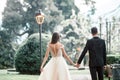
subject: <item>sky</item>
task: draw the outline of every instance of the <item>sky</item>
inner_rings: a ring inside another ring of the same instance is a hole
[[[0,5],[0,25],[2,21],[1,22],[2,17],[2,13],[4,9],[6,2],[6,0],[1,0]]]
[[[110,11],[114,10],[116,8],[120,5],[120,0],[94,0],[96,2],[95,7],[96,7],[96,12],[94,16],[95,18],[98,18],[99,16],[103,16],[105,14],[109,13]],[[83,5],[83,2],[80,2],[80,0],[75,0],[75,3],[81,10],[82,13],[86,13],[86,11],[88,10],[88,7],[87,6]],[[82,1],[82,0],[81,0]]]
[[[1,0],[0,5],[0,11],[1,13],[4,9],[4,5],[5,7],[6,0]]]

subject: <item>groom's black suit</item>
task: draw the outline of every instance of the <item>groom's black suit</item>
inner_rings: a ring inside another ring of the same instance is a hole
[[[93,80],[97,80],[97,74],[98,72],[98,76],[99,80],[103,80],[103,66],[106,65],[106,52],[105,41],[104,40],[99,38],[100,37],[94,37],[91,39],[87,40],[86,46],[85,47],[80,57],[79,58],[78,63],[79,65],[87,52],[88,50],[89,52],[89,66],[92,79]]]

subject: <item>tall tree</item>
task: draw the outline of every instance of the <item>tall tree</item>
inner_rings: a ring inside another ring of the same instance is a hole
[[[55,6],[54,7],[54,2],[51,2],[47,0],[24,0],[24,2],[20,2],[20,0],[7,0],[7,7],[6,5],[5,9],[3,13],[3,15],[2,22],[3,20],[2,27],[5,27],[3,28],[8,29],[16,35],[19,36],[25,35],[23,34],[27,33],[29,35],[34,34],[32,33],[38,32],[38,25],[36,24],[35,17],[35,13],[39,8],[42,9],[42,10],[45,14],[45,21],[43,25],[43,32],[47,32],[49,31],[51,32],[56,25],[60,23],[64,18],[64,16],[62,16],[62,14],[60,10]],[[22,30],[22,33],[19,32]]]
[[[4,47],[5,45],[3,44],[6,44],[9,48],[6,48],[6,51],[10,52],[9,50],[11,49],[9,49],[10,47],[13,52],[14,52],[14,51],[11,44],[17,40],[15,39],[17,39],[24,35],[24,34],[28,34],[28,36],[29,36],[34,33],[38,32],[38,26],[35,20],[35,12],[40,8],[43,12],[45,15],[45,23],[44,21],[42,31],[45,32],[52,32],[54,31],[54,27],[58,25],[62,21],[66,18],[67,14],[71,15],[68,13],[70,12],[65,12],[65,15],[64,13],[65,9],[61,6],[60,5],[59,7],[54,4],[56,4],[54,0],[23,0],[23,3],[22,0],[7,0],[7,2],[6,6],[2,15],[3,15],[2,18],[2,27],[1,31],[5,33],[1,34],[1,35],[5,34],[3,35],[8,35],[4,40],[6,39],[8,42],[4,41],[3,43],[3,37],[0,36],[2,38],[1,41],[0,45],[3,46],[2,48],[1,46],[2,52],[4,52],[4,49],[2,49],[6,47]],[[68,4],[65,4],[69,6],[70,6],[69,11],[73,10],[72,9],[72,8],[73,0],[71,5],[70,2],[66,0],[67,1],[63,1],[64,3],[69,2]],[[2,54],[1,52],[0,54]],[[61,10],[60,8],[61,7]],[[66,8],[67,10],[67,7]]]
[[[54,0],[55,2],[55,6],[57,6],[59,10],[62,10],[62,13],[65,17],[65,19],[69,19],[72,14],[72,9],[75,10],[76,15],[79,11],[79,10],[74,3],[74,0]]]
[[[24,28],[21,23],[22,23],[24,12],[24,11],[21,4],[18,0],[14,1],[15,0],[7,0],[7,5],[6,3],[7,7],[6,5],[4,12],[3,13],[2,23],[3,21],[2,26],[5,30],[9,30],[9,32],[13,37],[14,39],[16,35],[17,35],[21,36],[22,35],[17,32],[20,32],[21,28]]]
[[[3,13],[3,15],[2,22],[3,20],[2,27],[6,28],[4,29],[9,29],[12,33],[13,31],[13,35],[21,36],[27,33],[28,35],[28,36],[36,32],[38,32],[38,25],[36,24],[35,17],[35,12],[40,8],[43,12],[45,15],[45,22],[43,24],[43,30],[41,31],[46,32],[53,32],[55,26],[59,24],[62,21],[67,18],[70,18],[71,12],[72,14],[72,9],[74,9],[76,13],[79,11],[77,7],[75,5],[73,0],[69,1],[70,0],[60,0],[62,1],[58,0],[24,0],[22,3],[21,0],[7,0],[7,3]]]

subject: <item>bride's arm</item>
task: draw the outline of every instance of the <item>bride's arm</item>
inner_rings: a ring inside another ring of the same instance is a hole
[[[48,58],[50,49],[48,48],[50,47],[47,47],[45,55],[42,63],[40,68],[42,69]]]
[[[63,47],[62,50],[63,55],[67,60],[70,64],[75,65],[68,55],[66,53],[65,49]]]

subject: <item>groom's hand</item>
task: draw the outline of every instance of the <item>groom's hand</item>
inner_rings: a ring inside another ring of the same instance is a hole
[[[75,67],[79,68],[80,66],[81,65],[77,63],[76,62]]]

